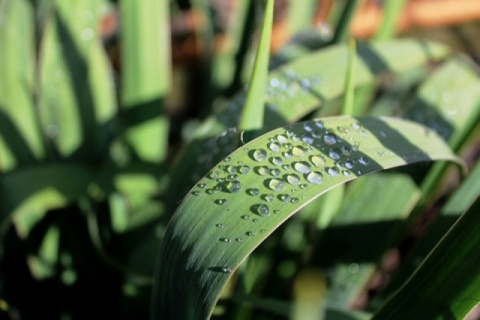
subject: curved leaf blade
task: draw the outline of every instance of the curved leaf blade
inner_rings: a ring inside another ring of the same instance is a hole
[[[197,184],[179,206],[168,227],[160,250],[155,282],[153,312],[155,319],[187,319],[208,317],[232,271],[272,232],[282,223],[301,208],[331,188],[368,173],[416,162],[436,160],[449,160],[460,163],[441,138],[427,128],[407,121],[392,118],[354,117],[343,116],[311,121],[277,129],[250,142],[230,155]]]

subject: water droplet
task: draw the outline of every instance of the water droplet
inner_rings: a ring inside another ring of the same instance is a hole
[[[320,139],[322,136],[322,132],[319,130],[313,130],[311,133],[313,138],[318,139]]]
[[[387,134],[383,131],[381,131],[380,134],[381,137],[383,138],[387,137]]]
[[[276,152],[280,151],[280,146],[276,143],[270,143],[269,146],[268,146],[271,151]]]
[[[229,156],[224,159],[225,162],[230,162],[231,161],[231,157]]]
[[[297,136],[299,135],[294,134],[291,138],[294,142],[297,142],[301,139]]]
[[[190,193],[195,196],[196,196],[200,194],[200,192],[198,191],[194,191]]]
[[[353,161],[351,160],[346,160],[344,163],[344,167],[348,169],[352,169],[354,165]]]
[[[283,181],[276,179],[270,179],[268,182],[268,186],[271,190],[275,191],[279,191],[283,190],[284,185]]]
[[[221,228],[225,227],[224,226],[223,224],[216,224],[216,227]]]
[[[342,154],[345,156],[351,156],[351,154],[352,150],[347,146],[343,146],[341,149]]]
[[[334,145],[337,141],[337,139],[335,135],[331,133],[326,133],[323,138],[324,142],[329,145]]]
[[[276,165],[277,166],[283,165],[281,164],[283,163],[281,158],[279,157],[272,157],[271,160],[272,164]]]
[[[254,223],[258,223],[259,221],[259,219],[253,219],[252,222]]]
[[[250,216],[248,215],[243,215],[240,217],[244,220],[249,220],[250,218]]]
[[[263,204],[259,204],[254,206],[254,211],[259,215],[264,217],[269,215],[269,208],[268,206]]]
[[[294,174],[288,174],[286,177],[287,182],[292,185],[296,185],[300,184],[300,179],[298,175]]]
[[[307,184],[302,184],[298,187],[300,187],[300,189],[306,189],[307,188]]]
[[[232,271],[233,270],[229,267],[223,267],[219,270],[221,270],[221,272],[226,273],[231,273]]]
[[[213,179],[217,179],[218,177],[218,172],[214,171],[213,171],[209,174],[209,178]]]
[[[324,168],[326,163],[325,164],[325,160],[322,156],[316,155],[310,157],[310,161],[314,164],[315,167]]]
[[[240,191],[241,189],[241,185],[239,181],[233,180],[235,181],[229,181],[224,184],[225,190],[231,193],[236,193]]]
[[[318,184],[322,183],[323,179],[323,177],[321,173],[319,172],[315,172],[313,171],[309,173],[306,178],[309,182],[314,184]]]
[[[361,156],[358,160],[358,162],[361,164],[365,166],[369,165],[369,161],[368,158],[362,156],[362,158]]]
[[[275,177],[278,177],[280,174],[281,173],[279,169],[271,169],[270,172],[271,175]]]
[[[354,151],[358,151],[360,146],[360,143],[359,142],[355,142],[352,147],[353,152]]]
[[[299,201],[299,199],[297,198],[292,198],[290,202],[294,204],[298,203]]]
[[[282,194],[277,197],[282,201],[287,202],[288,202],[292,199],[291,198],[289,195],[285,194]]]
[[[364,137],[368,136],[367,135],[367,131],[365,129],[361,129],[360,132],[360,134]]]
[[[351,124],[352,128],[356,130],[360,129],[361,125],[357,122],[355,122]]]
[[[260,191],[256,188],[251,188],[253,189],[248,189],[247,192],[249,195],[254,196],[258,196],[259,192]]]
[[[290,152],[285,152],[284,151],[283,156],[288,159],[292,157],[292,153]]]
[[[244,240],[241,238],[235,238],[235,241],[237,242],[241,242]]]
[[[238,172],[241,174],[248,174],[250,171],[250,167],[246,165],[242,165],[244,166],[240,166],[238,169]]]
[[[197,186],[200,188],[205,188],[206,186],[206,184],[205,183],[201,183]]]
[[[253,156],[254,160],[258,161],[262,161],[266,159],[267,157],[267,152],[263,149],[258,149],[253,152]]]
[[[273,213],[276,214],[280,213],[280,210],[274,210]]]
[[[269,172],[269,171],[268,167],[264,166],[259,167],[257,169],[257,173],[262,176],[268,174]]]
[[[215,203],[219,205],[223,205],[221,206],[227,205],[228,201],[225,199],[218,199],[214,200],[214,204]]]
[[[290,170],[291,168],[291,166],[287,164],[285,165],[284,165],[281,167],[285,170]]]
[[[292,150],[293,149],[293,145],[289,143],[287,143],[283,146],[288,150]]]
[[[269,202],[273,201],[274,197],[272,194],[265,194],[267,195],[263,195],[262,198],[264,201]]]
[[[340,154],[340,150],[337,148],[331,148],[329,151],[329,157],[334,160],[339,160],[341,156]]]
[[[306,122],[305,122],[303,126],[306,131],[311,132],[313,129],[310,123]]]
[[[249,236],[255,236],[256,234],[256,233],[252,231],[250,231],[246,232],[246,235]]]
[[[351,174],[349,171],[345,170],[343,170],[342,173],[344,176],[350,176]]]
[[[229,243],[233,241],[229,238],[220,238],[219,241]]]
[[[278,142],[282,144],[282,145],[288,142],[288,139],[283,135],[277,135],[276,137]]]
[[[303,174],[307,174],[311,172],[310,166],[307,162],[303,161],[299,161],[301,162],[295,162],[293,165],[294,169],[298,172]]]
[[[314,122],[315,126],[316,126],[321,129],[325,128],[324,127],[324,123],[320,120],[314,120]]]
[[[299,157],[304,157],[305,155],[305,149],[303,147],[299,146],[295,146],[294,148],[293,146],[292,153],[293,155]]]
[[[329,175],[333,176],[337,176],[339,173],[339,169],[336,167],[329,167],[327,171]]]

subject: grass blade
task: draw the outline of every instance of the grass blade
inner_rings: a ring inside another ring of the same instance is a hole
[[[243,111],[239,124],[239,130],[254,130],[263,128],[265,91],[264,89],[267,83],[268,67],[270,52],[270,44],[273,22],[273,16],[274,0],[267,0],[266,2],[264,18],[253,70]]]
[[[416,162],[434,160],[458,160],[439,137],[427,128],[410,122],[389,118],[355,118],[344,116],[306,122],[275,130],[247,144],[229,156],[202,179],[180,205],[171,220],[161,246],[156,274],[153,310],[154,319],[181,319],[204,318],[209,316],[223,287],[231,274],[252,250],[289,217],[321,194],[336,186],[371,172]]]
[[[345,95],[342,115],[354,115],[354,88],[355,90],[354,84],[355,72],[356,50],[356,43],[355,39],[351,38],[349,42],[349,53],[348,60],[347,73],[345,79]]]

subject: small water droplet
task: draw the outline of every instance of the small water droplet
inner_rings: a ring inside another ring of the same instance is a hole
[[[274,210],[273,213],[276,214],[280,213],[280,210]]]
[[[284,147],[288,150],[292,150],[293,149],[293,145],[289,143],[284,144]]]
[[[269,208],[268,206],[263,204],[259,204],[254,206],[254,211],[259,215],[263,217],[268,216],[269,214]],[[273,195],[272,196],[273,198]]]
[[[302,141],[308,144],[313,144],[314,140],[314,138],[309,134],[306,134],[302,135]]]
[[[295,162],[293,165],[294,169],[298,172],[303,174],[307,174],[311,172],[310,166],[307,162],[303,161],[299,161],[301,162]]]
[[[238,167],[238,172],[241,174],[248,174],[250,171],[250,167],[246,165],[245,165]]]
[[[241,242],[244,240],[241,238],[235,238],[235,241],[237,242]]]
[[[307,184],[302,184],[298,187],[300,187],[300,189],[306,189],[307,188]]]
[[[190,193],[195,196],[196,196],[200,194],[200,192],[198,191],[194,191]]]
[[[337,148],[330,148],[329,153],[329,157],[334,160],[339,160],[341,156],[340,154],[340,150]]]
[[[259,162],[265,160],[267,157],[267,152],[263,149],[258,149],[253,152],[253,156],[254,160],[259,161]]]
[[[322,183],[323,179],[323,177],[321,173],[319,172],[315,172],[313,171],[309,173],[306,178],[309,182],[314,184],[318,184]]]
[[[268,167],[264,166],[259,167],[257,169],[257,173],[262,176],[268,174],[269,172],[269,171]]]
[[[367,131],[365,129],[361,129],[360,132],[360,134],[364,137],[368,136],[367,135]]]
[[[324,124],[323,121],[319,120],[314,120],[315,127],[316,125],[318,128],[322,129],[324,128]]]
[[[225,162],[230,162],[231,161],[231,157],[229,156],[224,159]]]
[[[271,169],[270,172],[271,175],[275,177],[278,177],[280,174],[281,173],[279,169]]]
[[[212,171],[211,173],[210,171],[209,178],[213,179],[217,179],[218,177],[218,172],[214,171]]]
[[[206,184],[205,183],[201,183],[197,186],[200,188],[205,188],[206,186]]]
[[[276,152],[280,151],[280,146],[276,143],[270,143],[269,146],[268,146],[271,151]]]
[[[346,160],[344,163],[344,167],[348,169],[352,169],[354,165],[353,161],[351,160]]]
[[[351,124],[352,128],[356,130],[360,129],[361,125],[357,122],[355,122]]]
[[[361,164],[365,166],[369,165],[369,161],[368,158],[362,156],[362,158],[361,156],[358,160],[358,162]]]
[[[271,190],[275,191],[279,191],[283,190],[284,185],[283,181],[276,179],[270,179],[268,182],[268,186]]]
[[[326,133],[323,138],[324,142],[329,145],[334,145],[337,141],[337,140],[336,136],[332,133]]]
[[[351,148],[347,146],[343,146],[341,149],[342,154],[345,156],[351,156],[351,152],[352,152]]]
[[[262,234],[266,232],[266,230],[265,229],[261,229],[260,232],[261,234],[262,232]]]
[[[349,171],[345,170],[343,170],[342,173],[344,176],[350,176],[351,174]]]
[[[294,204],[298,203],[299,201],[299,199],[297,198],[292,198],[290,202]]]
[[[258,223],[259,221],[259,219],[253,219],[252,222],[254,223]]]
[[[214,200],[214,204],[215,203],[219,205],[223,205],[221,206],[227,205],[228,201],[225,199],[218,199]]]
[[[265,194],[267,195],[263,195],[262,198],[264,201],[269,202],[270,202],[274,200],[274,196],[271,194]]]
[[[292,157],[292,153],[290,152],[285,152],[284,151],[283,156],[288,159]]]
[[[329,167],[327,171],[329,175],[333,176],[337,176],[339,173],[339,169],[336,167]]]
[[[305,122],[303,125],[304,129],[309,132],[311,132],[313,129],[310,123],[309,122]]]
[[[223,224],[216,224],[216,227],[221,228],[225,227],[224,226]]]
[[[286,177],[287,182],[292,185],[296,185],[300,184],[300,179],[298,175],[294,174],[288,174]]]
[[[249,220],[250,218],[250,216],[248,215],[243,215],[240,217],[244,220]]]
[[[219,241],[227,243],[231,243],[233,241],[229,238],[220,238]]]
[[[289,195],[285,194],[282,194],[277,197],[282,201],[287,202],[288,202],[292,199],[291,198]]]
[[[229,267],[223,267],[219,270],[221,270],[221,272],[226,273],[231,273],[232,271],[233,270]]]
[[[259,192],[260,191],[256,188],[251,188],[253,189],[248,189],[247,192],[249,195],[254,196],[258,196]]]
[[[277,166],[283,165],[281,164],[283,163],[281,158],[279,157],[272,157],[271,159],[271,163]]]
[[[256,233],[252,231],[250,231],[246,232],[246,235],[249,236],[255,236],[256,234]]]
[[[326,163],[325,164],[325,160],[322,156],[316,155],[314,155],[310,157],[310,160],[314,165],[315,166],[320,168],[324,168]]]
[[[224,184],[225,190],[231,193],[236,193],[240,191],[241,189],[241,184],[239,181],[233,180],[235,181],[229,181]]]
[[[291,168],[291,166],[287,164],[286,164],[281,167],[285,170],[290,170]]]

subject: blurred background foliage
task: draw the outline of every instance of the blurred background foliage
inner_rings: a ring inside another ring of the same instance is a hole
[[[264,2],[252,0],[0,0],[0,213],[1,219],[0,311],[6,319],[82,319],[89,318],[144,319],[149,317],[155,257],[165,229],[177,203],[205,172],[195,173],[181,162],[202,155],[184,150],[196,137],[217,132],[210,115],[220,115],[227,102],[241,99],[241,92],[250,77]],[[286,317],[292,308],[281,301],[302,299],[298,287],[325,287],[327,277],[330,290],[326,299],[324,290],[315,293],[330,306],[327,319],[342,319],[340,309],[375,310],[399,284],[390,279],[418,265],[408,253],[438,214],[456,216],[467,209],[447,211],[451,193],[461,182],[455,171],[440,168],[429,193],[418,190],[416,170],[425,171],[420,165],[407,173],[416,178],[403,181],[403,171],[389,174],[399,176],[396,187],[405,190],[401,209],[392,215],[406,220],[401,234],[380,244],[366,236],[371,230],[346,238],[342,218],[332,221],[332,228],[312,233],[312,224],[323,230],[330,221],[321,220],[342,212],[355,212],[356,193],[365,184],[383,186],[386,175],[373,176],[354,185],[332,190],[283,226],[254,253],[243,267],[251,273],[241,281],[240,290],[231,283],[213,316],[228,319],[266,319]],[[480,8],[475,0],[404,0],[386,1],[308,0],[302,1],[276,0],[271,47],[271,68],[354,37],[377,42],[394,38],[412,37],[438,41],[458,53],[448,62],[423,63],[417,68],[394,75],[379,75],[375,82],[356,88],[356,110],[378,115],[401,115],[422,122],[426,116],[415,112],[425,101],[467,105],[469,112],[462,123],[448,123],[439,130],[472,169],[470,183],[480,176],[478,168],[478,65],[480,57]],[[341,98],[330,99],[323,107],[295,120],[338,113]],[[367,263],[351,242],[360,240],[372,248]],[[454,223],[450,220],[430,234],[432,244]],[[339,242],[352,249],[341,254],[328,245]],[[455,136],[453,131],[465,125],[466,133]],[[427,245],[417,260],[433,247]],[[177,172],[184,171],[193,176],[186,178]],[[221,129],[218,140],[229,133]],[[456,207],[472,202],[470,197]],[[385,211],[385,206],[368,210]],[[318,251],[326,252],[319,261]],[[454,87],[456,96],[447,94]],[[362,313],[350,315],[362,319]]]

